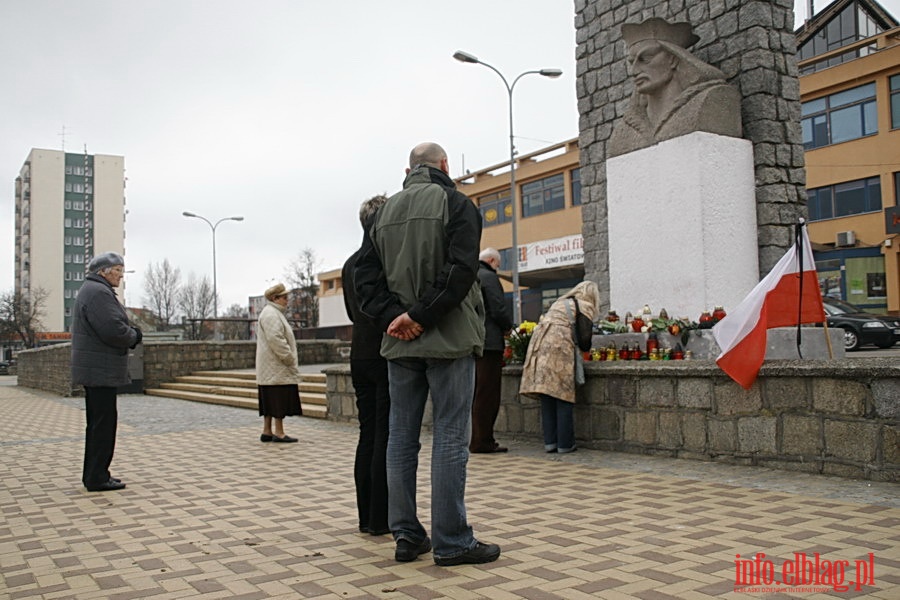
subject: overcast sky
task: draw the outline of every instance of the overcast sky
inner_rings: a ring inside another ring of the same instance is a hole
[[[128,306],[142,305],[145,267],[167,258],[187,275],[212,276],[211,232],[206,223],[181,216],[187,210],[212,220],[240,215],[245,221],[221,223],[216,235],[220,311],[284,279],[287,264],[306,246],[315,250],[321,271],[339,268],[362,238],[356,215],[360,202],[378,193],[392,193],[400,189],[409,148],[422,141],[439,141],[449,153],[453,176],[508,160],[508,96],[499,77],[484,66],[459,63],[451,55],[461,48],[498,68],[510,80],[527,69],[560,68],[565,73],[557,80],[528,75],[515,88],[514,115],[517,150],[523,154],[577,136],[574,6],[573,0],[458,0],[447,2],[347,0],[339,3],[321,0],[164,0],[124,2],[120,0],[3,0],[0,4],[0,124],[0,178],[5,182],[0,200],[0,292],[13,288],[14,180],[31,148],[58,149],[125,156],[127,184],[126,261]],[[900,17],[900,0],[882,0],[883,7]],[[796,24],[805,19],[807,0],[797,0]],[[817,11],[829,3],[816,0]]]

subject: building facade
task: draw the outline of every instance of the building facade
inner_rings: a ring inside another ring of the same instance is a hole
[[[111,251],[124,255],[125,227],[124,156],[82,154],[32,148],[15,181],[15,291],[27,297],[44,294],[42,325],[48,339],[64,337],[69,332],[74,299],[84,279],[87,265],[96,253]],[[118,291],[120,300],[124,300],[124,287]]]
[[[805,153],[810,238],[814,245],[817,270],[824,293],[847,300],[871,312],[900,313],[900,212],[897,205],[900,198],[900,28],[896,19],[873,0],[837,0],[797,30],[802,108],[801,120]]]

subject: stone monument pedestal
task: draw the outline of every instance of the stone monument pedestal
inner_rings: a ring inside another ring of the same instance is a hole
[[[748,140],[700,132],[696,132],[607,160],[607,200],[608,216],[610,307],[623,316],[648,304],[655,315],[664,307],[671,318],[686,317],[696,322],[702,311],[721,305],[727,310],[737,306],[759,281],[755,188],[752,144]]]

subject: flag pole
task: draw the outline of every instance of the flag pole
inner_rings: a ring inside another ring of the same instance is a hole
[[[796,338],[796,345],[799,358],[803,358],[801,349],[802,341],[802,314],[803,304],[802,300],[803,296],[803,272],[804,268],[803,261],[804,254],[803,235],[803,228],[805,224],[805,220],[801,216],[798,223],[795,227],[795,250],[797,255],[799,267],[798,276],[799,274],[798,316]]]
[[[825,321],[823,321],[823,326],[825,337],[827,347],[830,361],[834,359],[832,344],[830,338],[830,334],[827,322],[827,316]]]

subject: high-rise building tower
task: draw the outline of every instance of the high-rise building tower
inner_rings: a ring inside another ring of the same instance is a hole
[[[95,254],[110,251],[124,254],[125,197],[124,192],[124,157],[119,156],[32,149],[16,180],[15,193],[15,291],[27,296],[41,289],[46,295],[42,319],[43,329],[50,334],[69,331],[75,297],[84,279],[87,265]],[[119,299],[124,299],[124,287],[118,290]]]

